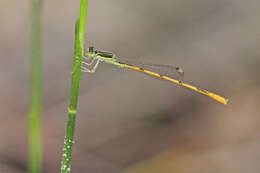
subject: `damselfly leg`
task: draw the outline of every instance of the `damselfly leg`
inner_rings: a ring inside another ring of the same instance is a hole
[[[82,72],[85,72],[94,73],[98,67],[99,63],[100,63],[100,59],[92,58],[91,62],[89,63],[88,63],[84,61],[82,63]],[[85,57],[83,58],[88,60],[90,58]],[[91,65],[94,64],[94,66]]]

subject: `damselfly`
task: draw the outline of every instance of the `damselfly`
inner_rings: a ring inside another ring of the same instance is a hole
[[[126,68],[141,72],[157,78],[169,81],[181,86],[188,88],[197,92],[208,96],[213,99],[214,99],[219,102],[227,105],[228,99],[208,91],[191,85],[183,82],[182,80],[184,76],[184,72],[182,68],[175,66],[168,65],[154,64],[136,63],[125,61],[121,59],[118,58],[114,53],[101,50],[98,50],[93,47],[89,47],[84,58],[87,61],[83,61],[82,71],[84,72],[88,72],[93,73],[95,72],[100,62],[105,62],[116,66],[122,68]]]

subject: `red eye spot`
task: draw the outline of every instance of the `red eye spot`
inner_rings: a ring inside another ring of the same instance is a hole
[[[183,70],[179,68],[177,71],[177,72],[179,75],[183,75],[184,74]]]

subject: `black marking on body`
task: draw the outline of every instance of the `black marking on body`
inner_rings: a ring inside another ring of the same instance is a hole
[[[203,89],[195,87],[198,89],[198,90],[206,94],[210,93],[209,92]]]
[[[102,57],[109,58],[113,58],[113,54],[108,52],[100,52],[98,51],[96,52],[98,56],[99,55]]]
[[[140,67],[139,68],[138,66],[139,70],[144,71],[144,69]]]
[[[119,61],[116,61],[120,64],[125,64],[123,65],[133,66],[134,68],[134,65],[127,63]]]

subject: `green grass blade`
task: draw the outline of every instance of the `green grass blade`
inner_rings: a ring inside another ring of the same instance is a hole
[[[63,155],[62,158],[61,173],[69,173],[71,168],[72,151],[72,147],[74,142],[74,137],[75,125],[77,110],[78,99],[80,83],[81,75],[82,71],[81,68],[84,52],[85,30],[87,15],[88,0],[81,0],[80,11],[80,16],[75,25],[75,31],[74,52],[73,69],[72,73],[71,90],[70,101],[68,111],[68,117],[67,122],[66,135],[64,141]]]
[[[42,155],[41,132],[41,119],[40,119],[42,100],[42,0],[31,0],[30,3],[31,15],[30,13],[31,25],[30,47],[31,65],[31,96],[29,112],[28,118],[29,130],[29,161],[28,166],[29,172],[34,173],[41,173],[42,169]]]

